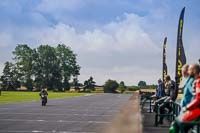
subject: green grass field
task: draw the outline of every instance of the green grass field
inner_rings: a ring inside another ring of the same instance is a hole
[[[6,91],[2,91],[1,93],[0,100],[0,104],[13,103],[19,102],[32,101],[39,101],[40,99],[39,92],[28,92]],[[78,96],[83,96],[87,94],[88,93],[83,93],[67,92],[63,93],[59,92],[48,92],[49,96],[48,94],[48,99],[65,98],[73,97]]]

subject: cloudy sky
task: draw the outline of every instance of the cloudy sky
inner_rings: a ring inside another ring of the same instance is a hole
[[[18,43],[29,44],[33,49],[41,44],[48,44],[52,46],[62,43],[70,47],[77,55],[78,62],[81,67],[81,74],[79,77],[80,83],[92,76],[98,84],[102,84],[108,79],[113,79],[119,81],[125,81],[125,84],[130,85],[136,84],[141,80],[147,81],[148,84],[156,83],[157,79],[161,77],[162,65],[162,46],[165,35],[168,37],[167,56],[168,71],[173,78],[174,77],[176,48],[176,43],[178,20],[181,9],[186,6],[183,40],[188,63],[196,63],[200,56],[200,33],[199,29],[200,21],[200,17],[199,0],[1,0],[0,5],[0,72],[1,74],[5,61],[12,61],[12,52]]]

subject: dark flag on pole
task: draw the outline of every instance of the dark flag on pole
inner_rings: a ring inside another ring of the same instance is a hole
[[[166,49],[167,37],[165,37],[163,47],[163,76],[162,74],[163,82],[163,89],[165,87],[164,84],[165,84],[165,80],[167,75],[167,70],[166,57]]]
[[[177,93],[178,95],[178,91],[179,85],[182,79],[181,69],[184,64],[186,64],[186,58],[183,45],[182,38],[183,29],[184,17],[185,7],[184,7],[181,12],[178,26],[177,42],[176,58],[176,65],[175,78]]]

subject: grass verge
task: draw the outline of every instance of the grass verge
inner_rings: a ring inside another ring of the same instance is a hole
[[[32,101],[39,101],[40,99],[39,92],[26,92],[10,91],[2,91],[1,93],[0,100],[0,104],[13,103],[21,102]],[[72,92],[74,93],[70,92],[71,93],[65,92],[48,92],[49,96],[48,94],[48,99],[65,98],[73,97],[78,96],[83,96],[87,94],[88,93],[78,93]]]

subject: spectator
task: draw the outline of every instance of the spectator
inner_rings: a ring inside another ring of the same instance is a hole
[[[154,102],[158,99],[163,98],[161,97],[165,96],[164,88],[163,87],[163,83],[161,79],[159,79],[158,82],[158,87],[156,89],[156,94],[152,96],[153,102]]]
[[[170,113],[172,111],[172,107],[171,107],[169,102],[171,101],[175,101],[177,96],[176,97],[175,82],[172,80],[171,79],[169,75],[167,75],[166,78],[165,90],[165,94],[166,96],[161,98],[156,101],[156,104],[157,106],[155,110],[158,108],[159,108],[160,114],[164,114],[165,113],[165,109],[169,110],[168,111],[167,113]],[[159,124],[163,124],[163,118],[165,118],[161,115],[160,117]]]
[[[190,126],[186,126],[185,123],[190,122],[198,118],[199,118],[200,114],[200,66],[198,64],[194,64],[189,66],[189,72],[188,70],[189,75],[195,79],[193,86],[194,97],[193,98],[191,102],[182,109],[182,113],[176,118],[174,123],[172,125],[170,129],[170,133],[180,132],[179,131],[179,130],[184,133],[185,132],[189,132],[187,131],[191,128]]]
[[[182,74],[183,78],[184,78],[186,79],[183,87],[184,89],[183,96],[180,103],[181,108],[185,107],[189,102],[190,104],[191,99],[192,101],[193,96],[192,87],[194,80],[194,78],[190,76],[189,75],[188,71],[189,65],[188,66],[187,64],[183,66],[182,69]]]

